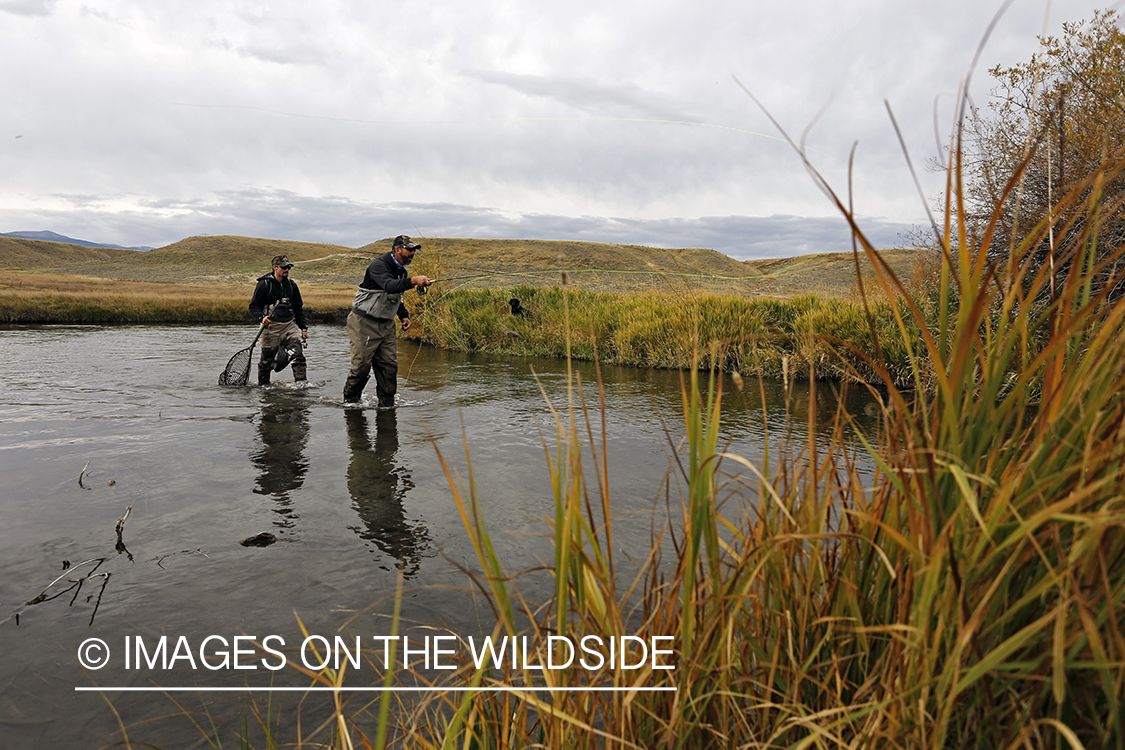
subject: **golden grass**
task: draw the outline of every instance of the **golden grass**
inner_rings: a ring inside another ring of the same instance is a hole
[[[125,249],[103,248],[91,248],[69,244],[9,237],[0,237],[0,257],[6,269],[46,268],[66,262],[86,262],[99,261],[128,256],[138,252]]]
[[[625,365],[684,369],[695,365],[694,341],[721,342],[718,365],[724,369],[779,378],[807,378],[814,370],[817,377],[856,381],[877,381],[881,376],[869,362],[874,351],[871,326],[861,305],[854,300],[807,296],[784,299],[705,294],[693,289],[628,293],[600,293],[573,289],[566,287],[522,286],[502,289],[441,291],[440,284],[424,295],[411,291],[406,300],[413,324],[408,337],[447,349],[485,351],[522,356],[572,357]],[[247,321],[252,283],[206,284],[116,280],[70,274],[13,271],[0,289],[0,323],[211,323]],[[343,322],[355,291],[352,285],[316,283],[299,277],[313,275],[307,265],[296,268],[308,319],[313,322]],[[901,338],[886,301],[872,305],[875,330],[882,338],[886,366],[899,383],[909,375],[908,346]],[[410,272],[440,277],[449,272],[437,254],[416,261]],[[520,298],[532,316],[512,317],[508,301],[512,297]],[[367,259],[345,256],[308,263],[341,263],[366,267]]]
[[[556,636],[675,636],[674,671],[609,666],[557,672],[466,664],[441,685],[530,688],[522,692],[435,692],[391,720],[395,742],[417,748],[899,748],[917,750],[956,748],[1125,748],[1125,470],[1125,306],[1109,294],[1124,278],[1125,246],[1100,259],[1094,255],[1099,228],[1107,219],[1096,186],[1125,174],[1125,161],[1106,161],[1065,197],[1053,215],[1083,214],[1087,223],[1055,251],[1071,268],[1058,289],[1050,270],[1026,261],[1052,229],[1044,220],[1004,257],[989,261],[989,231],[973,245],[959,228],[959,150],[954,149],[937,288],[921,306],[866,240],[842,199],[836,205],[850,222],[879,287],[861,301],[861,319],[871,332],[870,367],[882,377],[883,424],[858,453],[843,438],[854,426],[844,410],[822,425],[809,398],[807,442],[790,444],[758,464],[725,452],[718,437],[724,398],[718,378],[702,385],[695,367],[684,387],[682,432],[668,440],[675,457],[660,498],[668,518],[654,525],[652,550],[628,550],[640,573],[625,579],[609,488],[609,436],[592,415],[608,408],[602,393],[571,378],[566,404],[551,404],[556,432],[543,442],[551,492],[554,596],[530,601],[490,540],[487,503],[476,493],[468,444],[463,468],[437,453],[477,560],[471,578],[496,615],[492,635],[527,638],[541,664]],[[430,335],[484,336],[504,300],[486,292],[465,292],[432,299]],[[528,298],[551,308],[569,351],[581,348],[590,318],[620,313],[624,306],[565,290],[527,290]],[[706,332],[721,301],[696,296],[677,308],[695,333],[693,353],[713,367],[737,336]],[[333,747],[353,747],[350,709],[337,706]],[[888,350],[905,348],[906,377],[892,377]],[[811,370],[840,349],[799,351]],[[532,688],[623,687],[615,692],[536,692]],[[810,347],[826,338],[821,326],[805,331]],[[777,314],[790,315],[816,299],[800,298]],[[665,539],[675,551],[670,561],[659,559]]]
[[[0,289],[0,323],[166,323],[197,322],[202,323],[243,322],[249,320],[248,304],[254,286],[199,285],[140,281],[126,281],[66,274],[10,271]],[[352,290],[330,287],[301,287],[307,314],[329,313],[351,306]]]
[[[427,275],[444,280],[434,289],[484,289],[517,286],[551,287],[559,284],[562,271],[567,272],[570,288],[607,293],[652,292],[788,297],[815,294],[824,297],[846,297],[855,278],[854,261],[848,252],[742,262],[708,249],[670,249],[569,241],[426,238],[416,260],[416,269],[430,262],[444,268],[444,273]],[[191,237],[155,251],[99,251],[58,243],[0,238],[0,261],[10,268],[127,280],[228,285],[247,283],[268,270],[272,256],[285,253],[296,265],[293,278],[301,283],[357,285],[369,260],[390,248],[390,238],[355,249],[335,245],[227,236]],[[887,250],[884,259],[906,275],[918,252],[911,250]],[[860,259],[864,274],[872,272],[866,259]]]
[[[697,346],[717,346],[717,364],[721,369],[782,379],[817,377],[849,381],[877,382],[884,376],[873,363],[873,331],[880,339],[885,357],[882,365],[896,382],[905,383],[913,369],[908,353],[919,344],[916,327],[908,327],[905,335],[916,338],[911,344],[904,340],[890,306],[885,301],[871,304],[871,320],[859,302],[810,295],[781,299],[687,293],[601,294],[587,291],[526,286],[499,290],[461,290],[448,293],[409,294],[407,304],[414,310],[409,337],[444,348],[530,356],[569,357],[623,365],[668,368],[698,367]],[[513,317],[508,302],[511,297],[519,298],[530,315]]]

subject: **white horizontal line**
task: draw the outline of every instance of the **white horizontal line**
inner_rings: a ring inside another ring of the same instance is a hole
[[[390,687],[325,687],[321,686],[303,687],[205,687],[199,686],[149,687],[104,686],[106,687],[75,687],[75,692],[289,692],[674,692],[679,689],[673,686],[611,687],[552,687],[538,686],[528,687],[506,686],[474,687],[412,687],[408,686]]]

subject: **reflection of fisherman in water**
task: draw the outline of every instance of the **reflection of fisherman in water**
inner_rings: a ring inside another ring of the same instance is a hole
[[[345,412],[351,459],[347,474],[347,483],[354,507],[363,523],[363,527],[352,527],[364,540],[372,542],[381,550],[397,560],[396,567],[402,570],[407,578],[416,574],[429,546],[428,531],[422,526],[407,522],[402,502],[407,491],[414,487],[406,468],[396,464],[398,445],[396,414],[394,410],[377,410],[375,418],[375,445],[370,440],[366,410],[348,408]]]
[[[260,450],[251,453],[250,460],[260,471],[254,493],[272,496],[278,503],[274,511],[283,517],[274,524],[291,529],[297,516],[293,511],[289,493],[300,488],[308,468],[308,462],[303,453],[309,433],[308,408],[303,399],[280,392],[270,392],[266,397],[259,423],[259,434],[262,444]]]

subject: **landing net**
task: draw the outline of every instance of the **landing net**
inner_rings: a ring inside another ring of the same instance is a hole
[[[220,385],[239,386],[246,385],[249,377],[253,345],[236,353],[229,361],[225,369],[220,375],[218,381]]]

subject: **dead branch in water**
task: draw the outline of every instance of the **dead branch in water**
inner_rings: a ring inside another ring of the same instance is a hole
[[[56,598],[72,588],[73,586],[66,589],[48,598],[47,593],[57,582],[66,577],[71,570],[75,569],[88,564],[96,563],[93,569],[87,575],[82,578],[70,580],[72,584],[78,584],[87,579],[93,576],[95,571],[103,564],[106,558],[93,558],[69,567],[66,572],[62,573],[46,586],[40,594],[31,600],[27,602],[25,606],[31,606],[37,604]]]
[[[64,561],[64,572],[49,583],[37,596],[25,603],[24,609],[57,598],[72,590],[74,593],[68,605],[72,606],[77,599],[85,582],[94,578],[101,578],[102,582],[89,623],[92,626],[111,573],[95,573],[104,562],[106,558],[93,558],[72,566],[68,561]],[[53,594],[49,594],[53,586],[66,577],[73,570],[93,563],[93,568],[85,575],[78,578],[69,579],[69,586]],[[21,610],[17,610],[4,619],[0,620],[0,624],[12,619],[19,625]],[[93,598],[92,594],[86,601],[88,602]]]

